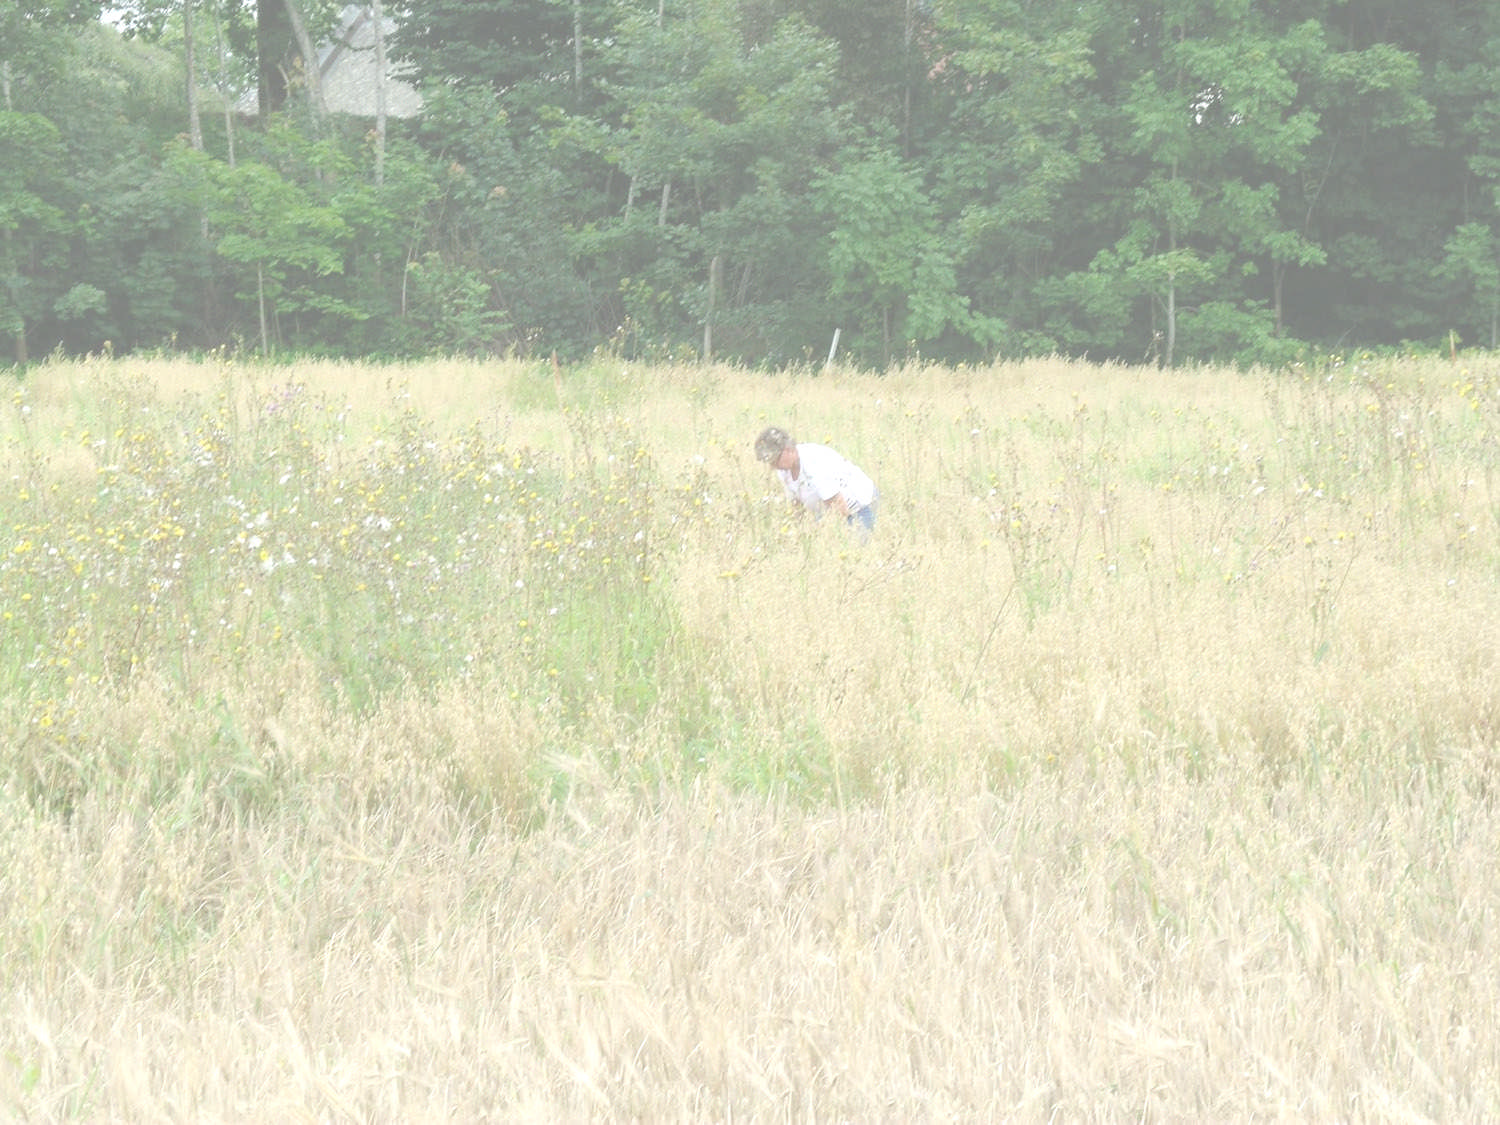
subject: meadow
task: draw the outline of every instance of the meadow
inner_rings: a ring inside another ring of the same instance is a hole
[[[1500,356],[1341,359],[1284,371],[1160,370],[1043,360],[984,368],[756,373],[715,366],[438,361],[403,367],[128,359],[46,363],[5,384],[0,427],[0,1116],[16,1121],[1432,1121],[1500,1118],[1500,680]],[[881,486],[880,521],[869,543],[794,516],[750,445],[773,422],[847,453]]]

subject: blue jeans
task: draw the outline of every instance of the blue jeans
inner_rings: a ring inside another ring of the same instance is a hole
[[[847,516],[847,523],[850,528],[858,527],[861,538],[868,537],[872,532],[875,524],[878,501],[878,495],[867,505],[861,507]]]

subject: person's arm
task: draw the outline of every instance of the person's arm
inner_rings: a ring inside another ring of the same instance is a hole
[[[839,492],[824,502],[825,507],[831,510],[841,518],[848,518],[850,514],[849,504],[843,493]]]

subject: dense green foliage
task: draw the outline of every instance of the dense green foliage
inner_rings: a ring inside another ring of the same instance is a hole
[[[1495,345],[1500,335],[1500,8],[1475,0],[1412,5],[1403,0],[881,0],[855,5],[816,0],[409,0],[387,48],[424,91],[424,116],[373,129],[371,119],[309,115],[294,97],[269,120],[221,111],[254,98],[251,18],[235,0],[178,1],[140,0],[126,12],[133,39],[84,20],[88,6],[0,3],[0,167],[0,331],[11,355],[182,347],[379,356],[517,351],[572,356],[605,346],[640,355],[699,354],[769,365],[821,357],[838,330],[845,354],[876,366],[913,352],[953,362],[1052,352],[1136,361],[1281,362],[1320,348]],[[193,39],[203,142],[190,143],[184,65]],[[329,26],[327,5],[306,6],[311,30]]]

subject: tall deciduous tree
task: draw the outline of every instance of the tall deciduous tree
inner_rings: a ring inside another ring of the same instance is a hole
[[[66,30],[97,18],[100,4],[86,0],[45,0],[23,3],[0,0],[0,168],[7,170],[0,177],[0,327],[11,337],[15,361],[25,364],[29,357],[27,323],[46,307],[47,287],[36,283],[59,260],[57,237],[66,229],[67,218],[55,204],[58,179],[65,174],[62,138],[58,125],[47,114],[46,98],[37,94],[50,79],[65,71],[73,43]]]
[[[409,65],[423,83],[486,87],[500,96],[509,113],[530,128],[535,114],[550,106],[575,111],[598,108],[608,97],[602,88],[618,22],[634,5],[607,0],[420,0],[402,5],[398,27],[390,42],[391,55]]]
[[[659,343],[699,336],[714,292],[718,350],[798,355],[828,328],[826,322],[812,326],[828,284],[817,248],[823,237],[811,195],[811,183],[853,131],[830,99],[837,55],[801,18],[789,17],[748,37],[742,10],[713,0],[679,0],[660,13],[641,11],[621,26],[622,65],[612,88],[620,113],[620,127],[596,134],[601,155],[622,174],[628,187],[617,211],[589,232],[578,248],[619,279],[620,318]],[[723,293],[711,286],[715,258],[721,266]]]
[[[959,288],[972,301],[973,348],[985,353],[1051,349],[1063,342],[1049,332],[1040,301],[1046,279],[1080,257],[1086,262],[1097,235],[1072,212],[1073,194],[1103,156],[1099,137],[1107,112],[1097,92],[1093,37],[1108,15],[1096,0],[1073,3],[1021,3],[1016,0],[942,0],[934,8],[934,27],[926,46],[926,81],[944,122],[925,148],[925,172],[946,227],[953,231]]]
[[[258,65],[258,105],[260,119],[265,120],[287,107],[288,101],[297,94],[315,129],[320,129],[325,116],[318,48],[339,19],[339,6],[335,0],[258,0],[255,4],[255,49]],[[238,15],[240,0],[228,0],[230,14]]]
[[[0,328],[11,338],[15,362],[25,364],[29,358],[27,324],[43,311],[47,288],[37,284],[34,275],[56,261],[59,234],[66,228],[63,212],[49,201],[51,189],[62,169],[62,144],[56,125],[40,114],[0,109],[0,165],[11,170],[0,178]]]
[[[1319,261],[1322,254],[1301,232],[1281,227],[1280,183],[1305,169],[1310,145],[1319,131],[1318,117],[1304,102],[1292,67],[1318,45],[1316,24],[1279,30],[1251,0],[1182,0],[1163,6],[1158,19],[1141,25],[1141,65],[1125,87],[1120,148],[1141,169],[1127,228],[1112,248],[1122,279],[1151,300],[1154,352],[1168,366],[1176,360],[1183,296],[1191,299],[1195,354],[1263,352],[1274,331],[1274,315],[1243,280],[1264,268]]]
[[[1462,160],[1464,175],[1455,178],[1453,197],[1453,229],[1445,241],[1441,274],[1453,287],[1446,311],[1451,325],[1470,342],[1500,348],[1500,10],[1493,4],[1476,3],[1456,6],[1442,38],[1441,63],[1432,69],[1432,97],[1439,120],[1449,124],[1450,142]]]
[[[794,13],[803,15],[822,37],[838,46],[838,57],[834,97],[869,131],[892,137],[903,159],[910,159],[919,149],[924,129],[920,118],[925,108],[926,76],[926,48],[931,40],[934,4],[929,0],[874,0],[853,4],[840,0],[786,0],[781,4],[767,4],[765,20],[772,15],[779,19]]]
[[[852,161],[817,182],[818,199],[829,220],[829,269],[834,307],[852,318],[850,343],[881,364],[890,364],[899,344],[925,345],[939,340],[948,330],[969,330],[969,308],[957,292],[952,246],[942,235],[933,206],[922,185],[920,173],[889,150],[876,150],[861,160]],[[879,351],[870,345],[868,332],[877,328]]]
[[[190,151],[177,154],[177,177],[188,197],[204,200],[215,253],[238,268],[238,295],[253,302],[262,352],[268,354],[278,347],[281,338],[280,317],[305,313],[336,323],[357,314],[349,302],[318,282],[343,272],[351,232],[338,208],[318,193],[315,180],[290,177],[274,164],[263,160],[241,160],[233,167]],[[287,159],[310,171],[349,173],[349,169],[330,142],[308,146],[290,130],[279,131]]]
[[[1299,223],[1327,255],[1326,266],[1313,265],[1286,279],[1286,321],[1294,335],[1328,340],[1378,338],[1394,342],[1418,333],[1435,310],[1435,275],[1444,235],[1451,227],[1451,201],[1439,185],[1462,173],[1460,160],[1442,150],[1425,86],[1422,59],[1395,43],[1379,42],[1361,46],[1329,34],[1328,49],[1302,77],[1306,97],[1318,113],[1319,131],[1303,171],[1283,185],[1283,221],[1289,228]]]

